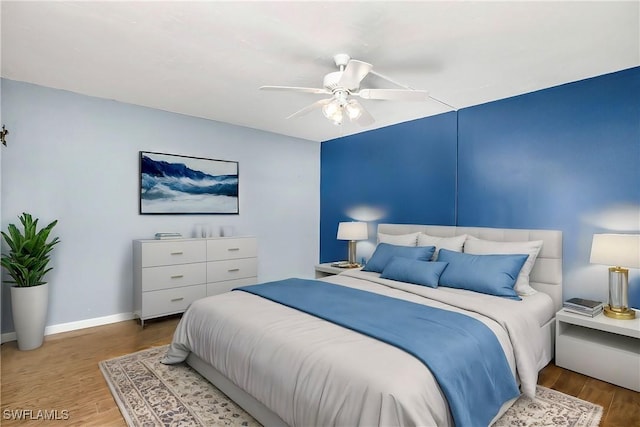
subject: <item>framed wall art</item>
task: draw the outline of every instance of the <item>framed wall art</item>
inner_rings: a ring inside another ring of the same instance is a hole
[[[139,193],[139,214],[239,214],[239,166],[238,162],[141,151],[140,156]]]

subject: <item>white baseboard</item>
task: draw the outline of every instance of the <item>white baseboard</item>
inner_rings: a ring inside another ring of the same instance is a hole
[[[118,314],[95,318],[47,326],[45,329],[45,336],[59,333],[72,331],[92,327],[98,326],[130,320],[136,317],[133,313],[122,313]],[[16,340],[16,332],[10,332],[1,334],[1,343],[3,343]]]

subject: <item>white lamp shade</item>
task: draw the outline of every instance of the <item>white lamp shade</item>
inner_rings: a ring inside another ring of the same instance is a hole
[[[590,261],[591,263],[630,268],[640,268],[640,235],[628,234],[594,234],[592,244]]]
[[[337,240],[366,240],[368,237],[367,222],[341,222],[338,227]]]

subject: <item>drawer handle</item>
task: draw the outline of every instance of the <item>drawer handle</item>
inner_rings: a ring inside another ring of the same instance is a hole
[[[174,279],[182,278],[185,276],[181,274],[179,275],[172,275],[171,278]]]
[[[228,248],[228,251],[238,251],[241,249],[239,248]]]
[[[182,255],[183,253],[183,251],[178,251],[180,252],[171,252],[171,255]]]
[[[184,297],[179,297],[181,298],[175,298],[171,299],[171,302],[176,302],[184,300]]]
[[[228,272],[237,272],[241,270],[239,268],[235,268],[233,269],[229,269]]]

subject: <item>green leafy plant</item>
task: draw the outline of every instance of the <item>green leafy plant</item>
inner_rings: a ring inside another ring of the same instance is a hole
[[[29,213],[23,213],[19,218],[23,228],[23,233],[13,224],[9,224],[8,233],[0,232],[10,248],[9,254],[2,254],[0,262],[13,280],[8,280],[7,283],[15,283],[17,287],[31,287],[45,284],[42,277],[53,268],[47,267],[50,260],[50,253],[55,245],[60,242],[59,237],[53,237],[49,242],[47,240],[52,229],[57,223],[57,219],[43,228],[37,230],[38,219],[33,219]]]

